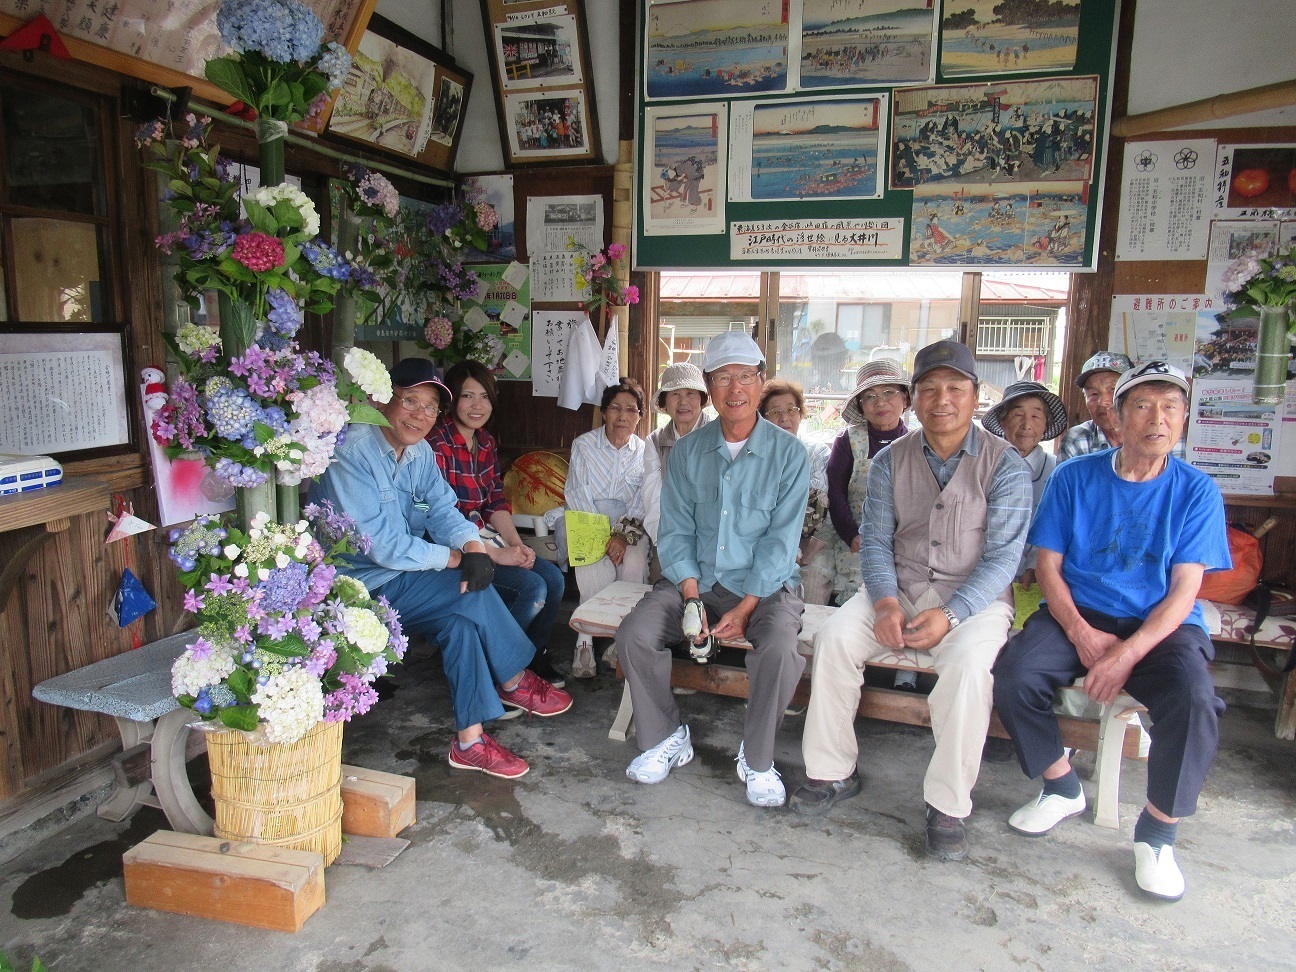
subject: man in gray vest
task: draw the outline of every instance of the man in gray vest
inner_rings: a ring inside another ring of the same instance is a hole
[[[861,521],[861,565],[865,586],[825,623],[815,641],[812,691],[803,744],[808,782],[794,793],[790,804],[801,813],[822,815],[837,801],[859,793],[858,744],[853,728],[866,662],[905,655],[930,662],[939,676],[929,701],[936,746],[924,780],[927,853],[941,859],[960,860],[968,855],[964,819],[972,813],[971,791],[977,777],[992,707],[991,667],[1008,634],[1014,612],[1010,590],[1032,515],[1030,469],[1009,444],[972,424],[979,387],[972,351],[955,341],[940,341],[921,350],[915,358],[912,400],[922,431],[897,440],[873,458]]]

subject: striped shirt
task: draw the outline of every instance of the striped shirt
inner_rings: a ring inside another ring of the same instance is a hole
[[[614,531],[622,518],[643,521],[643,489],[645,441],[633,433],[625,445],[618,449],[609,441],[604,428],[600,427],[573,440],[565,491],[566,508],[573,510],[608,515]]]
[[[1033,500],[1030,469],[1014,449],[1006,451],[995,470],[988,495],[984,550],[980,562],[946,604],[960,621],[983,611],[1009,587],[1016,575],[1031,521]],[[890,445],[873,458],[867,481],[867,494],[861,520],[861,569],[865,586],[874,603],[885,597],[898,597],[899,588],[894,559],[894,535],[897,527]],[[944,461],[927,445],[922,430],[914,433],[922,437],[923,455],[942,490],[950,483],[964,455],[976,456],[979,452],[975,426],[952,456]]]

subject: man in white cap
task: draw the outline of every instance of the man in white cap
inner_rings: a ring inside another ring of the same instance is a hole
[[[640,783],[654,784],[693,758],[690,731],[670,690],[672,651],[686,630],[699,632],[697,641],[746,638],[754,648],[746,663],[751,688],[736,768],[751,804],[763,807],[782,806],[786,791],[773,762],[775,735],[806,665],[796,646],[803,608],[796,560],[809,485],[809,458],[801,441],[758,415],[765,356],[745,331],[729,331],[710,340],[701,367],[718,419],[677,441],[670,456],[662,488],[659,554],[664,576],[623,621],[616,642],[634,705],[637,740],[644,752],[627,767],[627,777]]]
[[[871,461],[861,524],[861,561],[864,587],[827,621],[816,638],[813,683],[802,746],[808,781],[794,793],[792,807],[816,816],[861,791],[854,725],[866,663],[910,651],[930,660],[939,677],[928,699],[936,748],[924,778],[927,854],[946,860],[962,860],[969,853],[965,828],[991,715],[991,667],[1008,634],[1013,615],[1011,588],[1030,523],[1032,500],[1029,467],[1008,443],[972,423],[979,392],[974,356],[965,345],[942,340],[917,352],[913,375],[913,407],[922,429],[888,445]]]
[[[1218,744],[1218,719],[1225,705],[1216,695],[1207,665],[1214,653],[1196,597],[1204,571],[1230,567],[1222,498],[1212,479],[1170,454],[1184,432],[1190,384],[1182,371],[1159,360],[1125,371],[1115,386],[1115,413],[1121,447],[1060,464],[1045,491],[1028,540],[1038,548],[1037,576],[1046,602],[1007,645],[994,667],[994,701],[1026,775],[1044,778],[1040,795],[1010,816],[1009,827],[1028,836],[1040,836],[1086,807],[1082,786],[1066,757],[1052,704],[1059,687],[1084,674],[1086,692],[1096,703],[1110,703],[1123,690],[1147,707],[1151,720],[1147,802],[1133,832],[1137,886],[1150,895],[1176,901],[1185,889],[1173,852],[1178,819],[1192,813]]]
[[[663,371],[655,403],[658,411],[668,415],[671,421],[649,434],[644,456],[643,500],[645,514],[643,527],[655,545],[657,541],[660,521],[660,499],[662,480],[671,451],[678,440],[708,422],[710,417],[703,411],[709,398],[701,369],[691,363],[681,362],[668,365]]]
[[[1075,385],[1084,392],[1086,406],[1091,418],[1067,431],[1059,445],[1058,462],[1121,445],[1113,407],[1113,395],[1115,384],[1120,375],[1133,366],[1127,355],[1110,351],[1099,351],[1084,362]]]

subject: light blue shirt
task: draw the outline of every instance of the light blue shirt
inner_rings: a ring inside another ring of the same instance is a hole
[[[677,585],[688,577],[697,578],[701,592],[719,584],[735,594],[767,597],[783,586],[799,584],[797,556],[810,479],[808,454],[800,440],[761,417],[737,457],[732,460],[719,421],[713,421],[679,440],[672,451],[662,487],[659,556],[664,576]]]
[[[340,569],[373,590],[405,571],[440,570],[447,568],[450,552],[480,538],[477,528],[458,511],[456,494],[443,477],[431,448],[425,440],[405,448],[398,462],[395,450],[376,425],[354,424],[348,426],[345,442],[335,453],[335,460],[319,480],[310,486],[311,501],[326,500],[355,519],[360,531],[373,539],[369,555],[349,555]]]

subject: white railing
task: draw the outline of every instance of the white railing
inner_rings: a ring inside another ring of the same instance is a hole
[[[977,334],[977,355],[1032,355],[1043,356],[1048,353],[1052,335],[1053,321],[1046,317],[983,317],[979,319]]]

